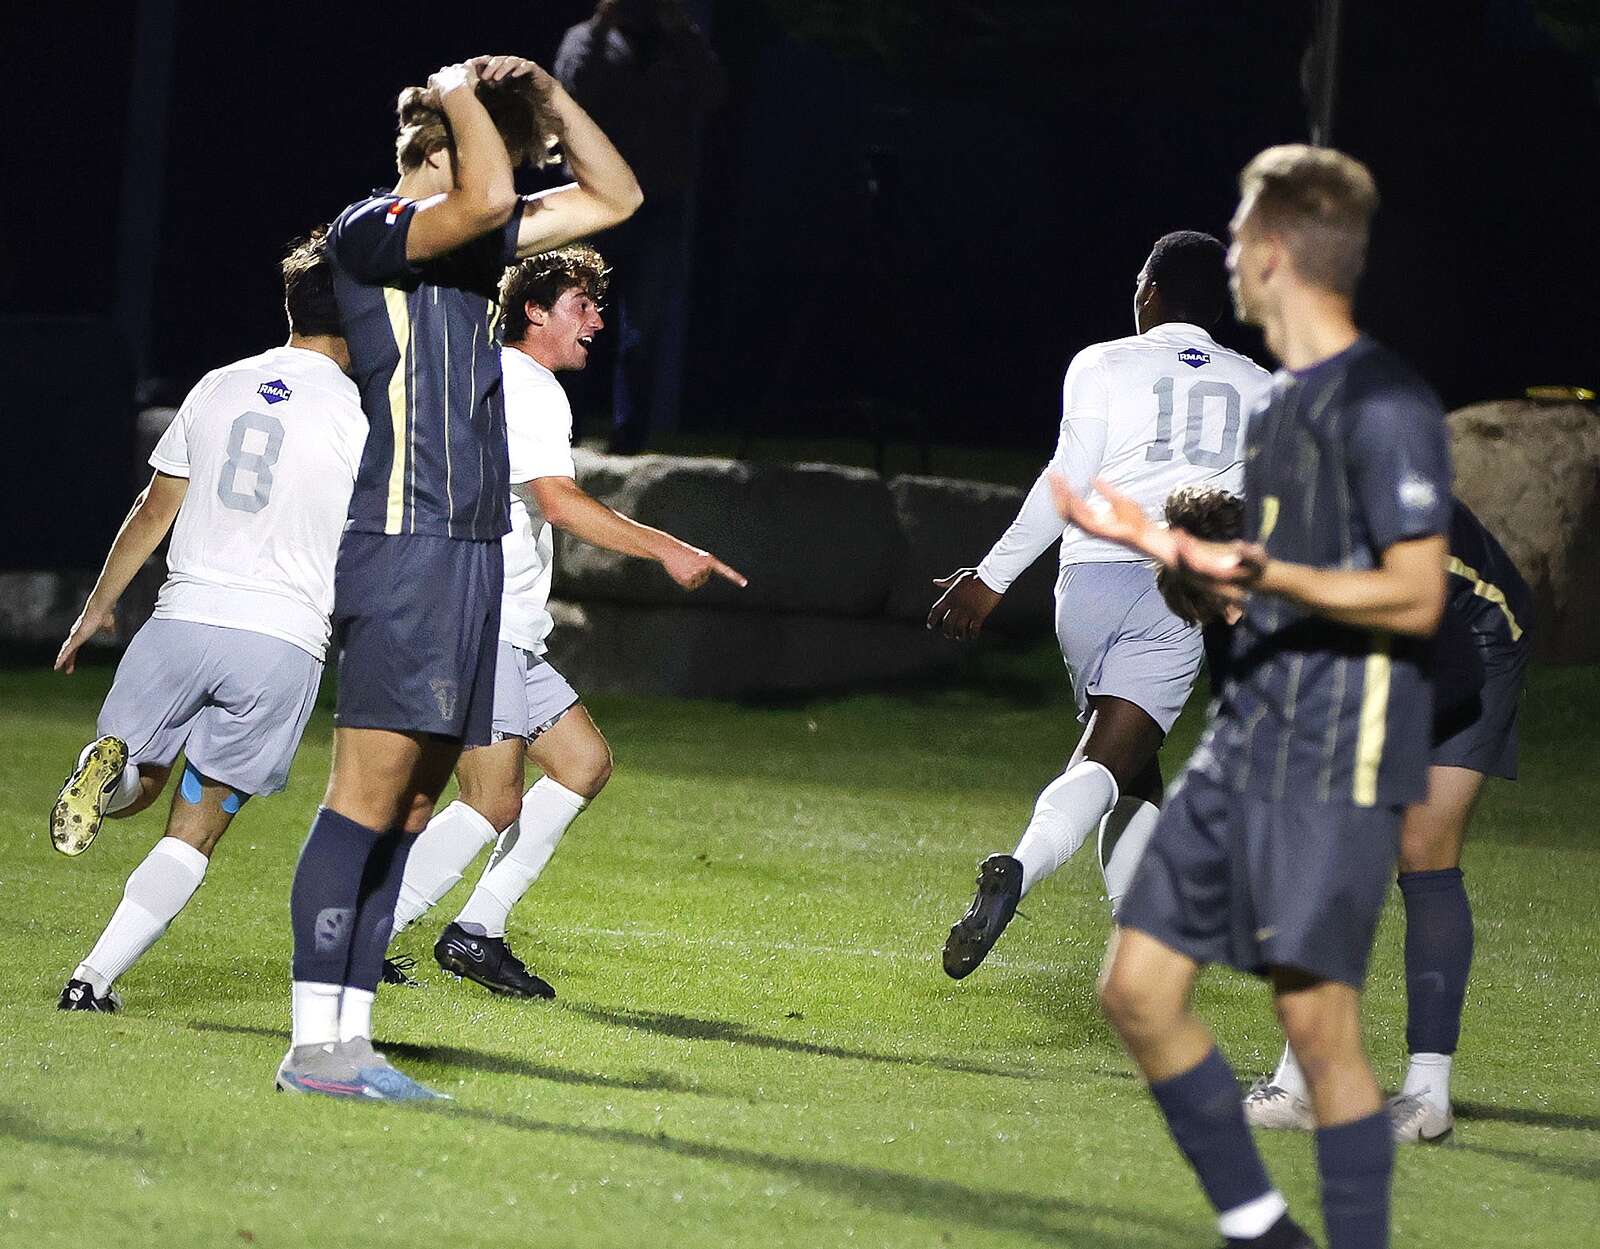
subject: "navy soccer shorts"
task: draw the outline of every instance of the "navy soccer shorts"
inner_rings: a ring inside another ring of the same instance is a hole
[[[1436,659],[1435,686],[1436,700],[1430,765],[1465,768],[1491,777],[1515,779],[1517,775],[1518,742],[1517,723],[1529,650],[1525,640],[1520,644],[1492,649],[1478,649],[1470,662],[1455,647],[1441,646]],[[1474,683],[1471,674],[1474,663],[1480,675]]]
[[[1403,808],[1271,801],[1225,788],[1191,769],[1173,789],[1118,914],[1119,926],[1142,931],[1202,964],[1223,963],[1255,975],[1274,967],[1292,968],[1360,988],[1395,864]]]
[[[502,586],[502,554],[499,540],[461,540],[428,535],[388,535],[347,530],[342,539],[336,568],[332,642],[340,660],[336,722],[340,727],[385,729],[454,739],[469,747],[491,741],[495,668]]]

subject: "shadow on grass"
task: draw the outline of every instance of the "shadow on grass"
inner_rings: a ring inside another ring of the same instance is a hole
[[[13,1108],[0,1105],[0,1137],[29,1145],[66,1148],[113,1158],[145,1155],[152,1151],[141,1139],[111,1140],[49,1130]]]
[[[757,1032],[738,1022],[655,1011],[612,1010],[590,1005],[568,1004],[566,1009],[590,1019],[615,1026],[646,1031],[674,1038],[724,1042],[800,1054],[900,1065],[931,1067],[951,1072],[1017,1079],[1031,1079],[1034,1073],[1022,1070],[993,1067],[952,1058],[897,1055],[801,1041]]]
[[[629,1076],[592,1074],[535,1063],[517,1057],[456,1046],[417,1045],[400,1042],[386,1042],[379,1039],[376,1043],[383,1053],[396,1059],[429,1062],[483,1072],[576,1085],[645,1092],[664,1092],[710,1096],[726,1096],[714,1090],[687,1082],[662,1072],[646,1072]],[[194,1031],[265,1037],[288,1043],[290,1033],[276,1029],[193,1020],[188,1026]]]
[[[812,1188],[891,1213],[984,1230],[1025,1234],[1076,1249],[1129,1249],[1187,1243],[1196,1230],[1188,1223],[1126,1207],[1116,1207],[965,1184],[881,1168],[790,1156],[630,1130],[544,1121],[506,1113],[452,1105],[417,1108],[422,1113],[464,1118],[516,1131],[553,1134],[613,1146],[636,1146],[719,1166],[732,1166],[785,1175]],[[1092,1231],[1081,1226],[1086,1219],[1101,1219],[1121,1225],[1116,1232]]]
[[[1535,1170],[1591,1184],[1600,1183],[1600,1159],[1577,1159],[1557,1158],[1525,1151],[1496,1148],[1457,1141],[1454,1147],[1472,1153],[1506,1162],[1522,1165]]]
[[[1511,1123],[1520,1125],[1593,1132],[1600,1132],[1600,1116],[1590,1116],[1544,1111],[1530,1108],[1470,1102],[1456,1102],[1453,1108],[1458,1119]]]

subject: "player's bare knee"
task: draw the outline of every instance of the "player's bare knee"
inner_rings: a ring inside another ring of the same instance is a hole
[[[510,827],[520,817],[522,793],[514,787],[510,789],[478,793],[466,801],[499,833]]]
[[[1182,1003],[1171,999],[1161,986],[1153,985],[1123,965],[1115,962],[1102,975],[1097,985],[1097,992],[1102,1011],[1120,1034],[1130,1037],[1151,1036],[1168,1029],[1182,1012]]]

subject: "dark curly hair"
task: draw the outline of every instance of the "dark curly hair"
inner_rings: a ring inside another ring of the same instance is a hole
[[[342,323],[333,289],[332,269],[326,254],[328,226],[319,224],[303,237],[291,242],[280,263],[285,295],[285,306],[291,332],[300,336],[343,336]]]
[[[520,342],[529,326],[526,307],[529,302],[550,310],[565,291],[576,288],[585,292],[597,304],[603,300],[608,286],[610,271],[600,253],[587,244],[573,244],[523,258],[505,270],[499,288],[499,302],[504,343]]]
[[[542,86],[531,76],[519,76],[493,82],[479,81],[474,92],[487,110],[507,148],[514,169],[528,162],[538,167],[554,162],[553,149],[561,136],[559,120],[551,104],[549,85]],[[422,165],[428,156],[443,149],[454,155],[453,136],[436,92],[426,87],[410,87],[402,91],[397,101],[398,129],[395,154],[402,174]]]
[[[1146,263],[1145,272],[1162,294],[1162,305],[1168,317],[1208,327],[1219,323],[1229,305],[1228,273],[1226,267],[1226,249],[1220,240],[1209,234],[1188,229],[1165,234],[1155,243]]]
[[[1192,485],[1180,488],[1169,495],[1164,507],[1165,520],[1170,528],[1183,530],[1204,540],[1222,542],[1238,539],[1243,532],[1244,500],[1240,495],[1212,486]],[[1225,604],[1214,595],[1202,590],[1165,567],[1158,571],[1157,582],[1164,599],[1174,614],[1190,624],[1208,625],[1222,618]]]

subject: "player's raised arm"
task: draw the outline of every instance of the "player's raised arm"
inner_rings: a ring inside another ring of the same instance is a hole
[[[513,488],[531,509],[537,509],[553,526],[585,542],[632,557],[654,560],[685,590],[700,589],[714,574],[742,588],[748,578],[710,553],[681,540],[668,533],[629,518],[589,495],[572,477],[548,475]]]
[[[83,609],[62,646],[54,664],[55,671],[74,672],[76,654],[96,633],[110,627],[116,602],[138,571],[159,545],[171,527],[187,491],[188,479],[157,471],[131,508],[110,548],[104,565]]]
[[[526,198],[517,240],[517,256],[529,256],[602,231],[627,219],[641,206],[644,197],[632,170],[605,134],[559,83],[535,66],[535,70],[561,126],[564,153],[576,182]]]
[[[517,201],[512,164],[505,142],[477,92],[481,71],[486,82],[509,76],[526,76],[528,62],[505,65],[516,58],[482,58],[441,68],[430,77],[427,89],[447,120],[454,147],[452,188],[418,202],[406,236],[406,259],[417,262],[443,255],[505,223]],[[430,154],[429,162],[451,160],[447,150]],[[420,95],[418,107],[432,102]]]

